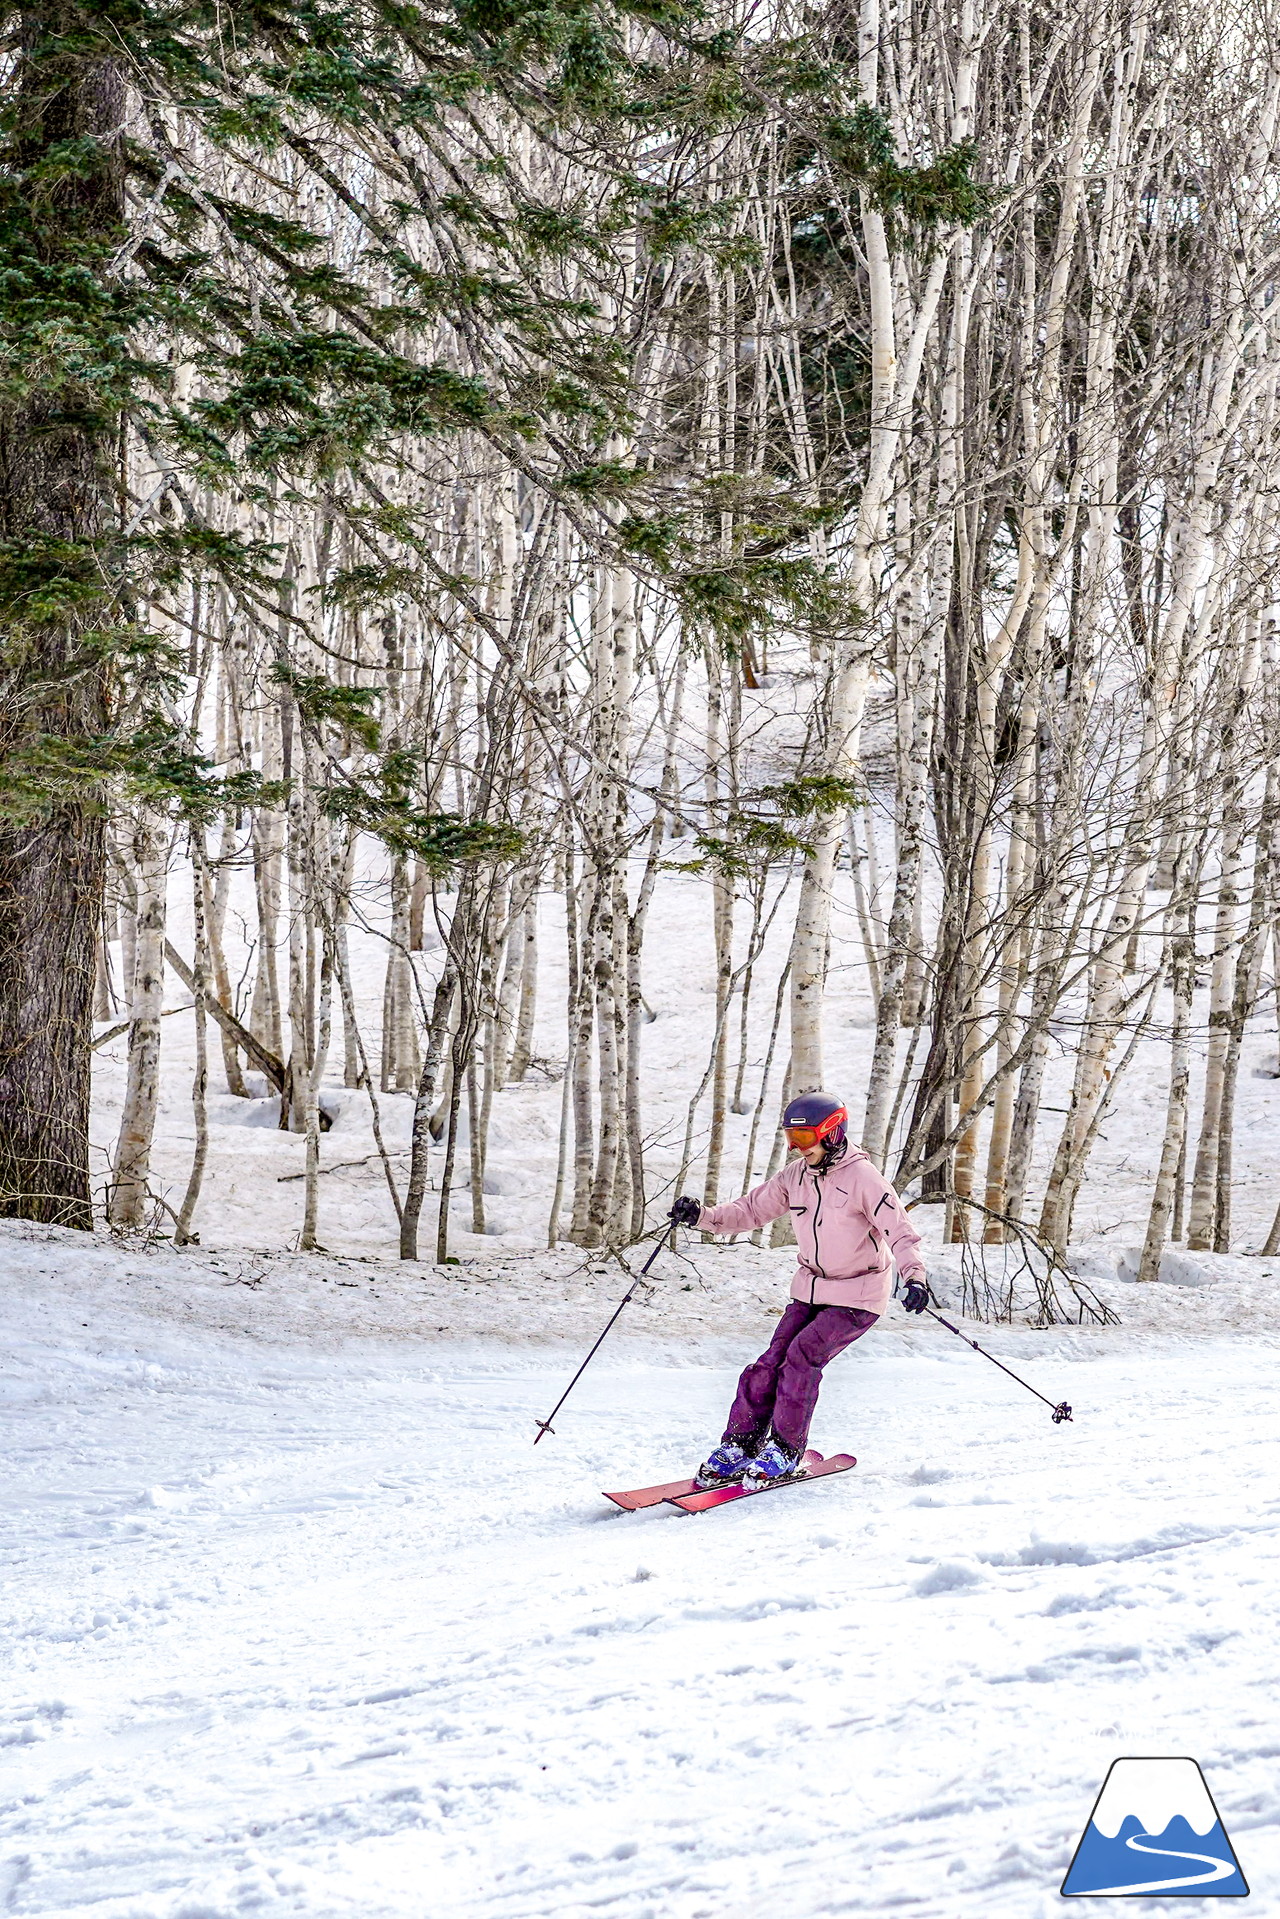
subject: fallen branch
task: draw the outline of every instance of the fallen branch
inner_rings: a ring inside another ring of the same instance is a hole
[[[331,1166],[318,1168],[318,1173],[323,1174],[332,1173],[349,1168],[355,1168],[374,1163],[378,1160],[379,1155],[373,1154],[357,1161],[339,1162]],[[287,1175],[277,1176],[277,1183],[284,1183],[305,1179],[305,1171],[291,1173]],[[409,1149],[391,1149],[390,1157],[405,1156]]]
[[[266,1075],[279,1093],[284,1094],[287,1078],[287,1070],[283,1062],[258,1040],[236,1017],[233,1013],[206,989],[205,1000],[207,1010],[223,1030],[245,1054],[249,1061]],[[165,959],[189,991],[195,992],[194,974],[169,941],[165,941]]]
[[[97,1050],[129,1031],[132,1021],[126,1020],[116,1024],[90,1042],[90,1051]],[[167,1017],[179,1013],[193,1010],[193,1003],[187,1005],[162,1009],[160,1017]]]

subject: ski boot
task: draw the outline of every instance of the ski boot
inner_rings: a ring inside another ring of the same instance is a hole
[[[694,1477],[694,1487],[698,1490],[709,1490],[741,1482],[746,1469],[752,1464],[751,1454],[740,1441],[728,1440],[721,1443],[700,1467]]]
[[[786,1480],[804,1475],[803,1451],[794,1449],[772,1433],[753,1458],[747,1461],[740,1478],[744,1492],[755,1493]]]

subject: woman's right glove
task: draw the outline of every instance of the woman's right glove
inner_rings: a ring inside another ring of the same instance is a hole
[[[691,1196],[679,1196],[671,1208],[669,1216],[673,1225],[680,1226],[693,1227],[697,1225],[703,1209],[701,1202]]]
[[[906,1281],[902,1301],[904,1309],[907,1313],[921,1314],[929,1303],[930,1295],[927,1281],[922,1277],[914,1277]]]

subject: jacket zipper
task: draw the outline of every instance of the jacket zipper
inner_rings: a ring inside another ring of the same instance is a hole
[[[811,1289],[810,1306],[816,1305],[816,1280],[819,1275],[826,1279],[825,1272],[820,1265],[819,1254],[818,1229],[822,1200],[822,1187],[820,1177],[814,1174],[816,1197],[813,1221],[815,1274],[811,1280]]]

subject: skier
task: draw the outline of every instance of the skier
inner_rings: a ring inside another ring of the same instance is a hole
[[[690,1196],[680,1196],[671,1210],[672,1223],[723,1233],[752,1231],[790,1211],[800,1256],[789,1304],[766,1351],[742,1373],[722,1442],[698,1470],[695,1485],[707,1489],[739,1482],[750,1492],[799,1474],[824,1366],[871,1328],[889,1301],[893,1261],[904,1283],[903,1305],[908,1312],[922,1313],[930,1298],[917,1235],[894,1189],[862,1150],[847,1143],[847,1108],[835,1097],[817,1091],[790,1101],[782,1120],[788,1143],[799,1156],[742,1198],[709,1207]]]

